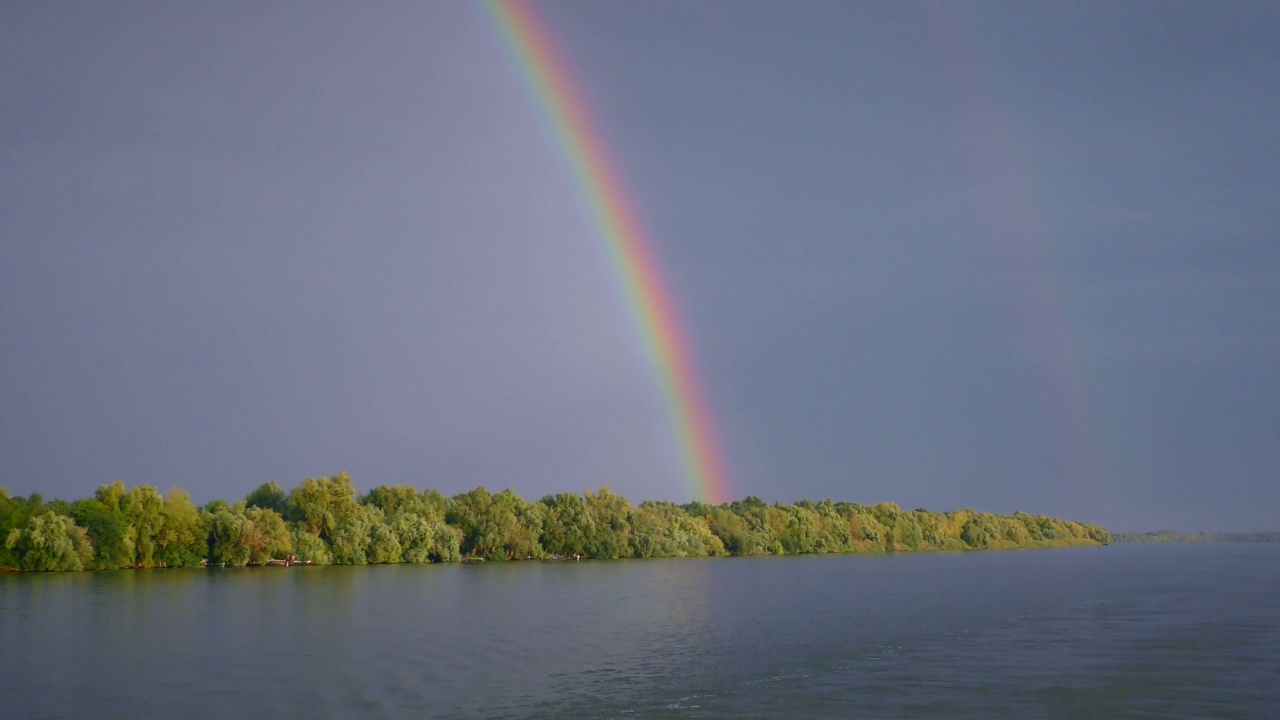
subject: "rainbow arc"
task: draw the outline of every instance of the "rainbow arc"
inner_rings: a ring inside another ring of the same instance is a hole
[[[696,369],[692,353],[675,302],[664,279],[653,244],[634,208],[634,203],[565,58],[543,20],[525,0],[487,0],[486,8],[527,84],[591,214],[594,225],[664,397],[687,482],[697,498],[717,503],[729,500],[729,482],[710,411]]]

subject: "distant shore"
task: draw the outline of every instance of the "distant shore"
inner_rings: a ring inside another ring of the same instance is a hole
[[[1185,543],[1220,542],[1243,543],[1280,543],[1280,531],[1207,533],[1185,533],[1167,530],[1139,533],[1135,532],[1112,534],[1112,541],[1118,544]]]
[[[178,487],[162,494],[154,486],[101,485],[91,498],[44,501],[40,494],[16,498],[0,486],[0,568],[39,571],[130,568],[189,568],[205,566],[364,564],[494,561],[963,551],[1106,545],[1113,537],[1101,526],[1020,512],[1003,516],[969,509],[939,512],[924,509],[904,510],[892,502],[869,505],[828,500],[770,504],[754,497],[721,504],[645,501],[636,505],[606,488],[581,494],[562,493],[527,502],[509,489],[494,494],[482,487],[451,497],[410,486],[378,486],[360,495],[348,474],[308,479],[287,492],[274,482],[265,483],[234,504],[220,499],[198,507]]]

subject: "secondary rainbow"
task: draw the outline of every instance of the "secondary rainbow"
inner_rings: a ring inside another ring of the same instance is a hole
[[[677,308],[662,276],[652,244],[635,211],[628,192],[562,52],[544,22],[525,0],[486,0],[487,11],[534,96],[549,129],[564,156],[605,249],[611,267],[664,396],[687,482],[695,496],[717,504],[729,498],[728,479],[712,421]]]
[[[1038,375],[1037,390],[1066,451],[1066,468],[1083,489],[1089,489],[1099,504],[1105,503],[1111,470],[1106,449],[1092,416],[1084,370],[1079,358],[1062,290],[1050,263],[1051,251],[1034,190],[1034,178],[1018,150],[1009,114],[1000,107],[990,85],[992,70],[985,65],[962,9],[949,2],[924,5],[924,18],[937,45],[941,69],[952,96],[962,149],[975,186],[985,186],[986,192],[976,194],[976,207],[986,226],[996,258],[1003,263],[1032,360]]]

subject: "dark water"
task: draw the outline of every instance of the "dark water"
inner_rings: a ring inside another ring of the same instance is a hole
[[[1280,717],[1280,546],[1220,544],[871,557],[854,556],[692,560],[87,573],[68,575],[0,575],[0,715],[6,718],[421,717],[590,717],[594,718],[885,717]]]

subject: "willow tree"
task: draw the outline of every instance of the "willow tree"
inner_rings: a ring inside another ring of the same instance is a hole
[[[122,499],[121,506],[126,524],[133,539],[134,556],[130,558],[130,564],[137,567],[148,568],[153,566],[158,545],[158,537],[161,533],[164,520],[163,510],[164,501],[156,487],[145,485],[140,485],[132,488]]]
[[[244,565],[250,562],[261,563],[290,554],[293,548],[292,538],[283,518],[273,510],[259,507],[247,507],[243,501],[233,506],[220,508],[209,517],[211,559],[231,565]]]
[[[276,481],[270,481],[259,486],[245,497],[246,507],[256,507],[273,510],[283,516],[287,514],[287,508],[288,496]]]
[[[402,485],[398,486],[377,486],[360,499],[361,503],[382,513],[382,523],[373,528],[370,543],[371,562],[391,562],[424,563],[434,561],[452,562],[460,559],[461,531],[445,523],[445,508],[448,502],[437,492],[429,491],[420,493],[413,486]]]
[[[594,520],[581,496],[573,493],[561,493],[544,497],[540,502],[544,507],[541,543],[546,552],[563,555],[582,554],[586,552],[586,539],[595,533]]]
[[[462,550],[465,554],[497,560],[543,557],[544,552],[541,541],[545,508],[542,504],[526,502],[509,489],[492,495],[482,486],[451,498],[449,502],[447,521],[462,531]]]
[[[19,555],[14,549],[5,547],[4,543],[11,531],[26,528],[29,519],[42,512],[44,504],[43,499],[37,492],[27,497],[11,497],[8,489],[0,486],[0,567],[19,567],[21,563]]]
[[[72,518],[51,512],[45,512],[27,519],[26,528],[10,530],[4,547],[16,551],[22,569],[32,571],[81,571],[93,557],[93,549],[85,529],[77,526]]]
[[[631,556],[631,506],[626,498],[615,494],[607,487],[602,487],[596,492],[588,491],[584,492],[585,505],[592,520],[593,532],[587,536],[585,546],[587,555],[594,558],[609,559]]]
[[[161,512],[161,525],[155,537],[156,548],[155,559],[166,567],[197,567],[207,552],[208,528],[205,519],[191,501],[189,494],[175,486],[165,495]]]
[[[698,557],[727,554],[722,541],[713,533],[706,517],[692,516],[679,506],[669,502],[646,501],[631,509],[630,519],[631,557]]]
[[[350,476],[343,472],[331,477],[309,478],[291,491],[289,501],[291,519],[296,521],[302,529],[325,542],[333,551],[335,561],[346,562],[363,553],[363,547],[357,535],[362,532],[367,536],[369,523],[362,506],[356,502],[356,490]],[[340,540],[344,549],[340,552],[334,545]]]
[[[119,568],[132,566],[135,561],[135,533],[129,524],[125,508],[127,492],[124,482],[117,481],[111,484],[99,486],[93,497],[75,501],[71,506],[71,514],[78,525],[85,528],[95,550],[93,565],[100,568]]]

